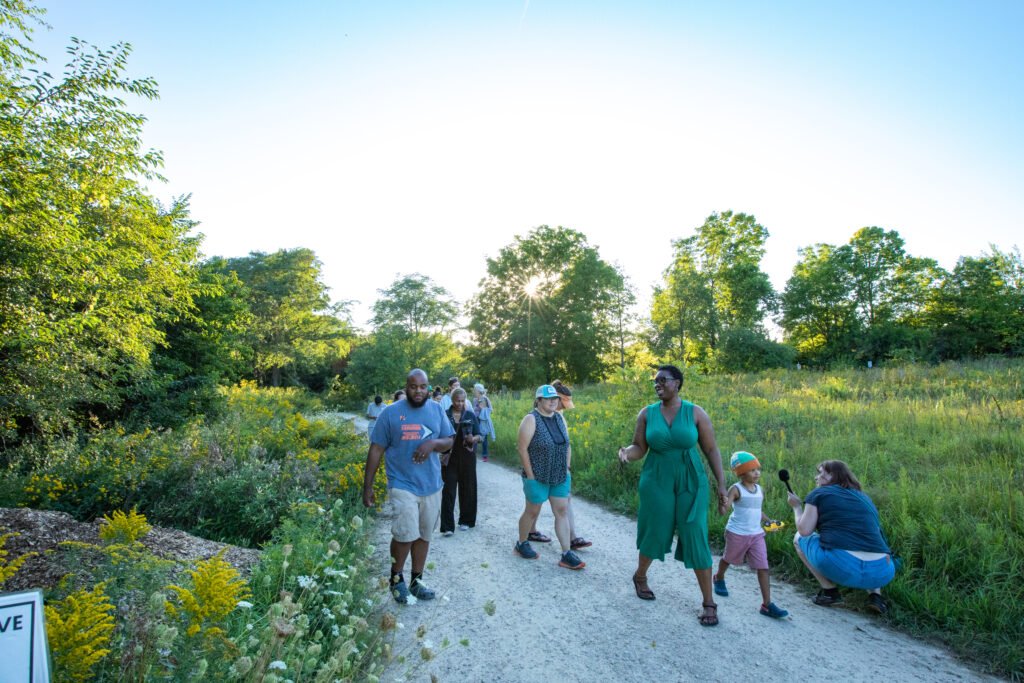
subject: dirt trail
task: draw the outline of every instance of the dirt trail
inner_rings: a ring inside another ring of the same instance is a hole
[[[431,544],[426,583],[437,591],[438,599],[405,606],[391,604],[404,628],[397,631],[396,650],[421,663],[410,676],[414,680],[483,681],[591,680],[723,681],[744,678],[771,681],[797,680],[998,681],[971,668],[945,650],[891,630],[876,618],[843,609],[813,606],[806,592],[776,581],[772,600],[791,614],[780,622],[758,615],[759,597],[755,572],[733,567],[728,576],[730,597],[718,599],[721,625],[706,629],[697,623],[701,601],[694,575],[674,560],[653,564],[648,579],[658,598],[649,603],[636,598],[630,578],[635,566],[635,521],[579,499],[573,500],[580,533],[595,543],[579,553],[588,565],[580,572],[560,568],[558,543],[534,544],[540,560],[525,561],[512,553],[516,522],[524,504],[519,473],[490,461],[477,467],[479,502],[477,527],[444,539],[436,532]],[[386,505],[374,532],[382,574],[386,571],[391,515]],[[416,630],[421,623],[429,628],[424,640],[437,649],[446,637],[455,644],[431,662],[420,662]],[[381,680],[405,679],[407,666],[395,664]],[[553,517],[546,506],[538,526],[553,537]],[[493,599],[496,613],[488,617],[483,605]],[[457,643],[469,637],[469,648]]]

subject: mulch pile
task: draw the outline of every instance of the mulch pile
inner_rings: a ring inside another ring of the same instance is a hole
[[[79,522],[66,513],[18,508],[14,509],[0,508],[0,535],[15,531],[21,535],[8,538],[4,547],[8,552],[7,559],[8,563],[27,552],[38,552],[37,556],[28,559],[18,572],[0,587],[0,591],[5,592],[50,588],[57,585],[68,569],[60,561],[61,552],[45,554],[67,540],[101,545],[99,534],[103,519],[87,523]],[[207,559],[227,547],[224,559],[246,578],[251,572],[251,568],[259,561],[260,551],[216,542],[196,537],[179,530],[155,527],[140,541],[148,550],[161,557],[174,560],[184,566],[192,562]]]

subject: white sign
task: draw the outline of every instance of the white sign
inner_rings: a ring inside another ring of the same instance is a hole
[[[0,663],[0,683],[50,683],[48,651],[43,610],[43,597],[40,591],[34,590],[0,595]]]

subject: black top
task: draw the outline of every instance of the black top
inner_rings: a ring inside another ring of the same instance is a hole
[[[473,444],[465,444],[465,437],[471,435],[476,436],[480,435],[478,419],[471,408],[467,406],[463,411],[460,422],[456,423],[453,419],[453,408],[449,407],[445,412],[451,422],[452,426],[455,431],[454,444],[453,443],[452,453],[459,453],[465,451],[473,451]]]
[[[563,417],[557,412],[546,418],[534,409],[531,413],[535,418],[535,432],[528,446],[528,453],[535,480],[545,485],[558,485],[565,481],[567,472],[569,443],[568,431]]]

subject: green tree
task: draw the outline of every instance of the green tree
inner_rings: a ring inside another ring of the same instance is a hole
[[[709,278],[699,270],[699,264],[696,252],[696,237],[673,241],[673,262],[665,271],[663,284],[654,288],[651,317],[654,347],[662,354],[671,354],[672,349],[676,349],[680,360],[684,363],[692,361],[689,352],[698,340],[707,341],[712,337],[717,318]]]
[[[627,348],[631,347],[637,338],[634,328],[636,321],[636,315],[633,309],[636,304],[636,290],[619,265],[615,264],[615,269],[622,281],[623,285],[618,291],[614,292],[610,311],[613,334],[618,353],[618,363],[620,368],[625,368],[627,360]]]
[[[1024,262],[1019,251],[1003,252],[991,245],[991,253],[976,257],[962,257],[935,294],[933,302],[926,316],[934,331],[939,358],[957,358],[990,354],[1024,355]]]
[[[847,356],[867,360],[877,360],[889,357],[898,350],[910,351],[915,355],[926,350],[929,334],[922,319],[935,289],[946,275],[933,259],[910,257],[904,250],[904,241],[896,231],[886,231],[877,227],[867,227],[856,231],[848,243],[838,247],[822,244],[801,251],[802,261],[798,264],[782,298],[782,324],[788,335],[805,356],[825,361]]]
[[[711,214],[692,236],[672,241],[673,261],[665,271],[663,283],[655,288],[651,314],[657,344],[663,352],[675,347],[684,361],[710,362],[724,330],[733,329],[760,330],[765,313],[774,309],[775,295],[767,276],[760,267],[768,232],[752,215],[726,211]]]
[[[781,297],[782,311],[781,324],[789,341],[794,344],[803,357],[829,359],[839,356],[848,348],[852,334],[860,328],[856,313],[856,304],[849,295],[853,288],[849,273],[848,250],[840,251],[827,243],[801,249],[800,257]]]
[[[188,377],[201,377],[215,383],[220,382],[233,383],[251,375],[253,352],[248,334],[255,321],[249,306],[250,292],[234,273],[222,273],[223,259],[216,258],[200,264],[196,270],[196,280],[193,290],[193,310],[172,323],[165,329],[165,339],[156,355],[155,364],[176,381]]]
[[[361,396],[386,395],[404,386],[406,374],[413,368],[421,368],[426,372],[431,383],[442,384],[451,376],[458,376],[466,379],[475,376],[475,369],[449,337],[440,333],[412,332],[400,326],[391,325],[379,328],[354,348],[346,372],[346,382],[356,387]]]
[[[598,379],[603,373],[602,355],[612,348],[612,324],[616,298],[624,287],[621,275],[600,257],[597,249],[589,245],[584,235],[571,229],[541,226],[500,250],[498,257],[487,261],[487,274],[480,291],[471,302],[469,328],[476,341],[469,354],[487,381],[517,387],[534,385],[559,377],[570,382]]]
[[[75,38],[65,72],[59,79],[34,67],[42,60],[27,47],[41,11],[19,0],[0,0],[0,244],[0,418],[5,434],[47,433],[70,426],[91,404],[114,409],[124,400],[125,389],[151,372],[151,352],[163,339],[163,325],[189,312],[198,239],[187,237],[192,226],[186,202],[178,201],[167,211],[142,190],[140,179],[158,179],[159,153],[141,150],[140,133],[145,118],[127,111],[123,96],[157,98],[156,84],[150,79],[131,79],[124,74],[131,47],[123,43],[103,51]]]
[[[253,317],[249,340],[253,353],[253,374],[259,381],[279,387],[284,373],[290,373],[291,381],[297,381],[298,375],[318,368],[325,374],[334,361],[345,357],[351,349],[354,335],[347,317],[347,301],[331,305],[326,286],[321,280],[321,264],[310,249],[299,248],[271,253],[253,252],[247,257],[217,260],[214,269],[227,277],[233,273],[249,292],[249,309]]]
[[[458,305],[446,289],[436,284],[428,277],[417,273],[397,278],[388,289],[377,290],[381,296],[373,305],[374,316],[371,321],[375,328],[394,325],[401,326],[411,332],[438,332],[442,333],[455,327],[459,310]]]

